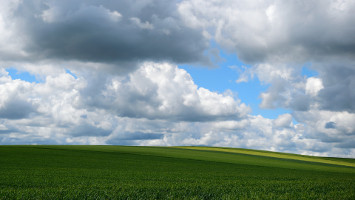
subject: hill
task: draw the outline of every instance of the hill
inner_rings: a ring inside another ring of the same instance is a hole
[[[342,158],[327,158],[233,148],[201,147],[143,147],[121,146],[56,146],[35,145],[31,146],[0,146],[0,199],[355,199],[355,160]]]

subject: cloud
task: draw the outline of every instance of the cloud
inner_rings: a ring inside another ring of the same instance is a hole
[[[112,130],[106,130],[102,128],[96,127],[95,125],[91,125],[86,123],[81,123],[70,129],[70,135],[75,137],[82,136],[106,136],[110,134]]]
[[[339,63],[339,64],[330,65],[326,65],[321,72],[321,76],[324,87],[323,89],[319,91],[319,98],[320,108],[333,111],[346,111],[354,113],[355,111],[355,92],[353,88],[355,87],[355,68],[354,64],[350,63],[346,63],[346,65],[343,65]]]
[[[179,63],[209,63],[208,59],[203,54],[209,43],[199,30],[187,27],[180,19],[180,15],[176,10],[176,1],[167,2],[160,0],[135,2],[131,1],[106,1],[102,2],[92,1],[62,1],[42,0],[40,1],[18,1],[5,3],[0,19],[0,30],[4,30],[5,34],[0,37],[0,44],[6,45],[2,49],[1,60],[11,62],[41,62],[46,61],[55,62],[74,61],[79,62],[83,65],[88,62],[106,64],[119,71],[127,72],[134,70],[137,63],[148,60],[161,61],[169,61]],[[15,38],[19,42],[8,43],[8,38],[12,42]]]
[[[355,133],[355,125],[352,123],[355,119],[355,113],[343,112],[324,111],[316,110],[311,110],[304,112],[295,112],[294,115],[296,120],[307,125],[305,126],[308,138],[315,139],[319,140],[323,142],[328,143],[331,145],[345,146],[344,144],[348,142],[349,140],[353,140]]]
[[[315,96],[319,93],[320,89],[321,91],[324,87],[321,79],[313,77],[311,77],[307,79],[306,83],[305,92],[308,95]]]
[[[301,75],[299,66],[294,68],[292,66],[268,65],[264,64],[256,65],[244,71],[244,76],[249,73],[249,76],[257,76],[262,81],[271,85],[265,92],[261,93],[262,102],[260,106],[264,108],[275,108],[277,107],[290,108],[297,111],[304,111],[312,109],[318,109],[322,110],[355,112],[355,106],[354,102],[355,98],[355,93],[352,89],[355,85],[355,72],[350,63],[344,64],[339,63],[337,64],[323,64],[317,63],[313,65],[313,69],[317,69],[321,72],[318,77],[306,77]],[[288,69],[291,73],[287,74],[282,73],[284,68]]]
[[[172,64],[148,62],[140,66],[137,70],[126,75],[97,75],[98,79],[93,83],[99,87],[91,93],[87,91],[95,87],[89,84],[89,80],[93,80],[91,72],[79,74],[75,78],[64,70],[55,76],[48,75],[43,82],[31,83],[21,80],[12,80],[7,73],[3,73],[1,78],[2,84],[14,89],[14,93],[21,91],[21,87],[12,87],[16,85],[27,85],[26,91],[21,98],[27,102],[36,102],[36,113],[20,118],[2,117],[0,131],[0,144],[110,144],[133,145],[200,145],[238,147],[290,152],[316,155],[353,156],[351,143],[355,130],[353,126],[354,114],[337,112],[313,111],[311,116],[308,112],[297,112],[293,114],[284,114],[273,120],[248,114],[249,108],[242,104],[228,93],[220,94],[196,86],[187,72]],[[293,124],[293,115],[297,120],[303,124]],[[331,123],[337,124],[329,129]]]
[[[164,137],[164,134],[160,133],[156,133],[132,132],[114,132],[114,133],[109,136],[109,137],[105,142],[106,144],[121,145],[141,145],[139,144],[143,141],[160,140]]]
[[[16,100],[8,100],[8,102],[6,102],[1,106],[0,113],[0,118],[17,119],[28,117],[30,113],[35,112],[35,110],[32,105],[32,104],[26,101]]]
[[[36,113],[37,107],[36,102],[30,100],[25,97],[28,95],[32,92],[28,90],[32,87],[30,83],[24,83],[20,81],[8,79],[6,70],[0,69],[0,118],[19,119],[28,117],[32,113]]]
[[[179,10],[187,23],[192,27],[200,27],[207,30],[213,28],[211,33],[219,44],[233,52],[236,52],[242,60],[249,63],[270,62],[285,62],[289,63],[328,59],[328,57],[337,57],[354,58],[355,45],[354,34],[355,29],[351,25],[355,18],[353,14],[355,7],[355,3],[351,1],[304,1],[286,2],[277,0],[260,2],[258,1],[226,1],[222,2],[212,1],[192,0],[190,1],[184,1],[179,4]]]
[[[291,127],[293,126],[292,119],[292,115],[290,114],[285,114],[278,116],[278,118],[273,121],[275,122],[273,122],[275,127],[281,127],[286,128]]]
[[[297,1],[287,2],[274,0],[261,2],[255,1],[226,1],[222,2],[210,1],[192,0],[179,3],[179,10],[187,24],[191,27],[204,29],[224,49],[236,54],[243,62],[250,64],[250,68],[244,68],[237,83],[256,77],[263,83],[269,85],[268,89],[260,94],[262,101],[259,107],[266,108],[284,108],[291,109],[296,120],[304,125],[304,130],[301,134],[305,145],[297,144],[298,148],[303,148],[305,152],[312,152],[343,151],[354,152],[350,150],[333,150],[337,148],[354,148],[350,145],[346,145],[344,141],[353,141],[353,126],[347,123],[348,119],[352,119],[355,112],[354,108],[355,96],[354,88],[355,30],[352,25],[354,19],[355,3],[351,1]],[[306,65],[320,74],[313,77],[302,76],[302,68]],[[273,122],[275,127],[286,124],[288,117],[281,116]]]
[[[355,9],[355,3],[351,1],[305,1],[287,2],[274,0],[262,2],[254,1],[226,1],[222,2],[210,1],[192,0],[179,3],[179,11],[188,26],[196,28],[200,28],[206,31],[225,49],[232,53],[236,53],[241,60],[252,65],[250,71],[262,81],[271,85],[267,92],[261,94],[263,101],[260,107],[269,108],[282,107],[305,111],[317,106],[321,109],[336,111],[344,111],[355,112],[353,103],[355,98],[353,90],[354,81],[355,29],[352,23],[355,19],[353,13]],[[311,68],[319,72],[319,77],[306,80],[301,75],[301,70],[305,63],[312,63]],[[247,80],[244,72],[241,80]],[[298,83],[306,84],[306,88]]]
[[[139,69],[127,75],[110,75],[105,72],[92,74],[91,72],[80,74],[76,74],[76,78],[64,70],[59,74],[46,76],[43,82],[31,83],[21,80],[13,80],[6,71],[2,70],[1,82],[2,104],[0,111],[1,116],[4,120],[4,134],[13,126],[18,127],[17,133],[30,136],[48,138],[60,135],[59,143],[71,138],[94,137],[108,137],[110,141],[127,140],[142,140],[162,137],[161,130],[154,129],[153,133],[143,129],[119,129],[119,123],[130,124],[136,120],[148,120],[152,127],[160,126],[158,120],[168,121],[167,127],[180,121],[216,121],[229,119],[238,120],[246,117],[250,110],[247,106],[227,92],[223,94],[212,92],[204,88],[199,88],[193,81],[191,77],[186,71],[168,63],[156,63],[148,62],[141,65]],[[16,111],[21,105],[23,109],[17,112],[11,112],[11,108]],[[20,139],[19,135],[15,134],[14,138]],[[22,103],[30,108],[23,107]],[[129,120],[124,121],[125,117]],[[93,76],[97,77],[96,81]]]
[[[88,90],[84,90],[81,97],[81,104],[108,110],[112,112],[118,116],[134,118],[163,119],[168,119],[178,121],[204,121],[230,119],[239,119],[245,117],[250,110],[246,105],[235,99],[232,95],[227,93],[223,94],[212,92],[204,88],[199,88],[193,81],[191,77],[186,71],[168,63],[154,63],[148,62],[141,65],[139,69],[125,77],[113,77],[100,82],[105,84],[96,84]],[[89,91],[100,91],[100,96],[92,96]]]

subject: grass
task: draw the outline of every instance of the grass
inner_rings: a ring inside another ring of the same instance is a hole
[[[195,147],[140,147],[118,146],[0,146],[0,199],[355,199],[355,159],[326,158],[241,149],[229,148]]]

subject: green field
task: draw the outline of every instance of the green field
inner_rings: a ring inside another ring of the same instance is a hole
[[[313,157],[290,154],[230,148],[192,147],[140,147],[118,146],[0,146],[0,199],[355,199],[355,159]]]

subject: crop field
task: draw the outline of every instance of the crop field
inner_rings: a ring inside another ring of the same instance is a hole
[[[142,147],[120,146],[54,146],[33,145],[29,146],[0,146],[0,199],[355,199],[355,159],[313,157],[300,155],[232,148],[200,147]]]

